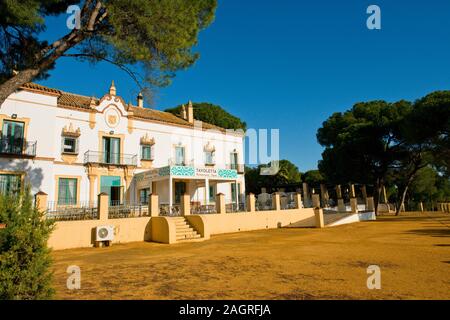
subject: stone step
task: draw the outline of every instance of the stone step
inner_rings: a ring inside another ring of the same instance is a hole
[[[176,240],[179,241],[189,240],[196,239],[200,239],[201,237],[201,235],[197,234],[192,236],[186,237],[179,237],[177,236]]]
[[[187,228],[185,229],[177,229],[176,232],[177,236],[179,234],[189,233],[193,233],[193,232],[197,233],[197,231],[192,228]]]

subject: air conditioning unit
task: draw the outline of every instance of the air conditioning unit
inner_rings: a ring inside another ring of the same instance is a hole
[[[96,229],[96,240],[97,242],[106,241],[112,241],[114,238],[114,227],[112,226],[97,226]]]

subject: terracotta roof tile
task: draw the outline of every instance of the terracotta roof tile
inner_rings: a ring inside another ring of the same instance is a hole
[[[50,88],[34,83],[26,83],[21,88],[29,91],[47,93],[58,96],[58,107],[72,107],[87,110],[92,110],[90,103],[92,98],[90,97],[66,92],[56,89]],[[143,108],[135,106],[125,106],[128,110],[133,112],[134,117],[148,120],[152,120],[166,123],[186,126],[193,127],[193,124],[171,113],[148,108]],[[202,122],[202,129],[212,129],[224,132],[225,129],[209,123]],[[99,103],[99,99],[95,98],[94,99],[97,105]]]

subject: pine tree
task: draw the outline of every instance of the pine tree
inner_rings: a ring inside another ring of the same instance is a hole
[[[0,299],[4,300],[21,299],[31,300],[38,299],[48,299],[52,297],[53,291],[51,284],[52,279],[50,250],[47,246],[47,241],[54,226],[53,222],[43,219],[43,213],[38,211],[34,206],[29,188],[19,195],[0,195],[0,222],[6,224],[6,228],[0,230]]]

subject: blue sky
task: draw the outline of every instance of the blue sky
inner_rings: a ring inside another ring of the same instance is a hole
[[[316,140],[316,131],[332,112],[348,110],[355,102],[381,99],[392,101],[403,99],[413,100],[433,91],[450,89],[450,0],[413,1],[409,0],[372,1],[354,0],[339,1],[331,0],[302,1],[296,0],[219,0],[215,22],[201,33],[196,50],[201,56],[198,62],[188,70],[178,72],[171,86],[158,90],[153,107],[161,110],[189,101],[216,103],[246,121],[250,128],[280,129],[280,158],[292,161],[303,171],[316,168],[322,149]],[[110,65],[103,63],[94,66],[61,57],[50,78],[39,83],[79,94],[102,96],[108,88],[111,80],[115,80],[118,92],[127,101],[134,101],[138,90],[135,84],[125,73]],[[381,8],[382,30],[368,30],[366,26],[366,8],[374,3]],[[65,33],[65,17],[51,19],[45,35],[51,41]]]

